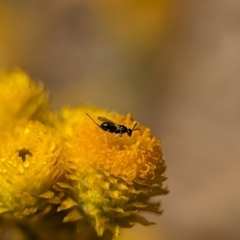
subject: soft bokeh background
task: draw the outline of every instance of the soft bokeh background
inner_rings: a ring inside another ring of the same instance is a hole
[[[170,190],[170,194],[162,198],[164,212],[162,216],[147,215],[151,221],[157,221],[157,226],[143,227],[136,225],[132,230],[123,230],[121,239],[156,240],[160,239],[175,240],[235,240],[240,239],[240,173],[240,143],[239,139],[240,125],[240,2],[236,0],[178,1],[153,0],[149,1],[139,0],[104,0],[100,1],[88,0],[37,0],[33,1],[4,0],[0,1],[0,68],[10,68],[18,66],[25,70],[35,79],[41,79],[51,94],[53,109],[69,104],[89,103],[125,114],[130,111],[136,120],[151,127],[154,134],[161,138],[167,166],[166,174],[169,178],[166,183]]]

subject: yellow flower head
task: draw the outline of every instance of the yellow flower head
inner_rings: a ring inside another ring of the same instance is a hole
[[[106,234],[118,235],[121,227],[130,227],[136,222],[146,225],[153,224],[138,214],[142,211],[161,213],[159,209],[160,203],[151,201],[151,197],[168,193],[162,184],[165,179],[164,174],[165,168],[160,140],[153,136],[150,129],[133,120],[130,114],[123,116],[116,113],[111,113],[104,110],[87,107],[71,108],[63,108],[58,114],[48,111],[48,100],[41,84],[34,83],[20,70],[9,72],[4,72],[0,74],[0,165],[0,216],[23,218],[27,216],[34,216],[41,212],[44,217],[47,212],[52,216],[56,216],[59,222],[69,222],[78,223],[79,230],[87,226],[94,230],[99,236]]]
[[[23,119],[27,119],[36,120],[34,119],[42,120],[46,113],[48,106],[48,100],[46,94],[43,90],[43,84],[34,82],[28,77],[28,75],[21,70],[17,69],[12,71],[4,71],[0,73],[0,103],[1,101],[0,110],[0,118],[1,124],[9,123],[15,119],[19,120]]]
[[[61,145],[52,132],[39,122],[29,122],[23,125],[18,125],[14,128],[5,130],[1,129],[0,148],[0,213],[6,212],[11,214],[16,217],[21,217],[29,215],[39,211],[44,211],[48,207],[49,203],[60,203],[60,198],[53,192],[53,185],[60,176],[60,160]]]
[[[60,124],[64,134],[69,137],[66,142],[68,145],[68,151],[72,154],[71,158],[72,162],[76,167],[76,171],[66,175],[72,182],[74,194],[82,213],[89,219],[99,235],[103,234],[105,230],[111,230],[116,236],[119,232],[119,227],[131,227],[133,222],[139,222],[145,225],[152,224],[138,214],[139,210],[159,213],[159,203],[149,201],[149,197],[168,193],[162,186],[162,182],[166,179],[162,174],[165,170],[160,141],[151,134],[150,129],[138,123],[130,136],[126,132],[121,135],[102,130],[101,123],[110,124],[113,128],[119,125],[125,126],[129,129],[133,129],[136,123],[129,114],[125,117],[118,114],[109,113],[103,110],[98,110],[84,107],[77,109],[63,109]],[[70,131],[67,127],[74,126]],[[71,221],[69,215],[66,220]]]

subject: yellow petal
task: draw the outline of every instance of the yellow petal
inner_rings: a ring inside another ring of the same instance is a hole
[[[77,206],[78,205],[77,202],[76,202],[72,199],[70,198],[68,198],[63,201],[62,202],[60,208],[59,206],[57,210],[58,212],[60,211],[68,209],[74,206]]]

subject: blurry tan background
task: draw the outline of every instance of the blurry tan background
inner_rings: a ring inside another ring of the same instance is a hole
[[[51,94],[53,109],[64,105],[89,103],[125,114],[130,111],[136,120],[151,127],[154,134],[162,140],[167,167],[166,174],[169,178],[166,183],[170,190],[170,194],[162,198],[164,212],[162,216],[147,215],[151,221],[156,221],[158,225],[149,227],[135,226],[132,230],[123,230],[121,239],[156,240],[160,239],[175,240],[240,240],[240,140],[240,2],[236,0],[187,1],[141,0],[96,1],[92,0],[49,0],[23,1],[3,0],[0,3],[0,69],[18,66],[25,70],[35,79],[41,79]]]

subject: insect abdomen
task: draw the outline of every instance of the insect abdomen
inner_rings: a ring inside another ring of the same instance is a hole
[[[114,133],[116,131],[116,127],[113,123],[109,122],[105,122],[101,124],[100,127],[102,130],[107,131],[111,133]]]

